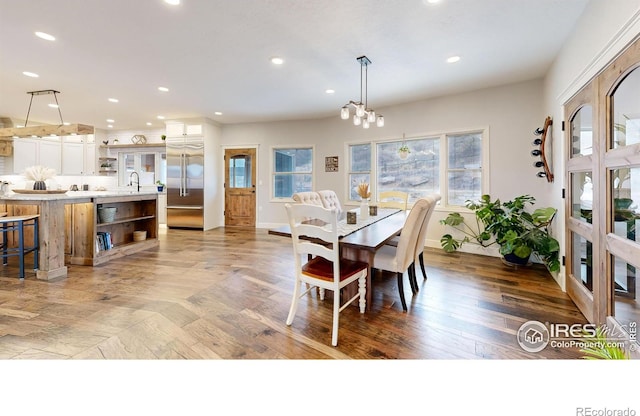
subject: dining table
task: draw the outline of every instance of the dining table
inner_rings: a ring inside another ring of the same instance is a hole
[[[363,220],[359,214],[359,208],[355,208],[358,220],[355,224],[348,224],[344,212],[340,217],[338,223],[339,240],[341,257],[352,260],[356,260],[366,263],[368,267],[366,281],[366,310],[370,311],[373,297],[372,274],[372,268],[376,251],[400,233],[405,223],[408,211],[390,208],[378,208],[378,214]],[[289,224],[267,230],[269,234],[291,238],[291,230]],[[347,299],[357,291],[357,287],[344,287],[342,295],[343,299]]]

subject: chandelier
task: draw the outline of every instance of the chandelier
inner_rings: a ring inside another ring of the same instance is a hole
[[[369,128],[371,124],[375,123],[379,127],[384,126],[384,117],[380,114],[376,115],[376,112],[372,109],[368,108],[367,97],[367,69],[371,62],[366,56],[361,56],[355,59],[361,64],[360,77],[360,100],[356,102],[352,100],[343,106],[340,113],[343,120],[350,119],[350,114],[349,107],[351,106],[355,108],[355,113],[353,117],[353,123],[357,126],[362,125],[365,129]],[[364,103],[363,100],[363,90],[364,92]]]

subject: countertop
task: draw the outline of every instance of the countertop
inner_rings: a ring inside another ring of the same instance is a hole
[[[144,196],[144,199],[149,199],[148,196],[156,196],[160,193],[151,191],[142,191],[138,192],[132,191],[67,191],[66,193],[48,194],[22,194],[11,192],[9,194],[0,196],[0,200],[9,201],[40,201],[63,200],[89,200],[105,198],[122,198],[134,200],[135,198]]]

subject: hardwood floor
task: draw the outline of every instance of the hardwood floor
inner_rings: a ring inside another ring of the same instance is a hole
[[[341,312],[338,347],[330,346],[331,301],[320,301],[314,294],[303,300],[291,328],[285,325],[293,283],[292,275],[293,259],[291,241],[284,237],[268,235],[266,230],[220,228],[211,231],[163,230],[159,247],[93,267],[70,265],[68,277],[52,282],[37,281],[27,259],[27,278],[21,282],[17,277],[15,261],[0,270],[0,359],[423,359],[480,359],[577,358],[583,356],[578,350],[548,347],[538,353],[528,353],[517,344],[516,333],[520,325],[529,320],[560,323],[585,323],[585,319],[542,266],[516,270],[503,265],[499,259],[462,253],[446,254],[439,250],[427,249],[425,253],[428,279],[424,281],[418,270],[419,293],[412,298],[408,283],[405,287],[409,311],[404,313],[399,301],[395,278],[390,275],[375,275],[372,311],[362,315],[355,306]]]

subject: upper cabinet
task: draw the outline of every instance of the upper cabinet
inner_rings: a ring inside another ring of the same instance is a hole
[[[62,169],[61,157],[61,142],[59,137],[53,138],[26,138],[14,139],[13,148],[14,146],[13,159],[14,173],[19,174],[24,173],[25,169],[32,166],[39,165],[54,169],[59,175]]]
[[[168,137],[191,136],[199,136],[203,135],[203,126],[201,123],[197,123],[177,122],[172,121],[166,123],[166,134]]]
[[[71,136],[36,138],[24,138],[14,139],[13,165],[15,174],[22,174],[29,166],[40,165],[54,169],[58,175],[94,175],[96,168],[96,150],[93,135],[77,135]]]
[[[75,136],[64,136],[62,139],[62,175],[93,175],[96,171],[96,149],[93,135],[77,135]]]

